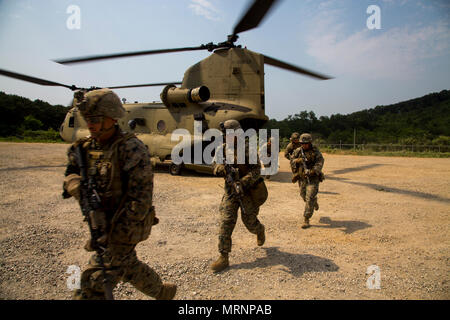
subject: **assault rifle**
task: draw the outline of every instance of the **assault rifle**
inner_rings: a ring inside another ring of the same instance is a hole
[[[105,250],[96,240],[101,236],[99,227],[94,216],[97,210],[101,209],[101,200],[96,190],[97,187],[93,178],[88,176],[87,171],[87,167],[85,158],[83,155],[82,144],[79,144],[75,149],[77,160],[80,170],[81,179],[80,190],[80,206],[84,217],[88,224],[91,237],[91,247],[96,251],[99,258],[99,262],[102,272],[103,280],[103,284],[105,292],[105,298],[108,300],[114,300],[112,292],[112,286],[107,277],[103,257]]]
[[[225,178],[226,184],[232,187],[232,193],[237,199],[239,203],[241,209],[241,213],[245,215],[245,211],[242,199],[243,193],[242,186],[239,181],[239,169],[235,168],[230,164],[226,160],[226,154],[224,154],[223,161],[224,159]],[[223,134],[224,140],[226,136],[226,130],[223,121],[220,125],[221,130]],[[226,150],[221,150],[224,151]]]
[[[310,181],[309,176],[305,173],[307,173],[307,167],[306,165],[307,159],[305,155],[302,147],[300,147],[301,151],[302,161],[304,176],[305,174],[308,183],[309,185]]]

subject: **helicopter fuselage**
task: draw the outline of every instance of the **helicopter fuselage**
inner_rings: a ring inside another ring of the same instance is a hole
[[[269,119],[265,114],[264,91],[264,62],[262,56],[249,50],[240,48],[218,49],[208,57],[186,70],[181,87],[168,86],[162,90],[161,97],[163,103],[143,103],[123,104],[127,115],[118,121],[119,126],[125,131],[135,133],[148,147],[151,157],[157,157],[161,161],[170,159],[171,151],[178,141],[171,141],[171,133],[177,129],[187,129],[192,136],[194,132],[194,121],[202,121],[202,131],[213,128],[219,129],[220,123],[230,119],[239,120],[244,130],[251,128],[259,129]],[[60,131],[62,137],[65,141],[72,142],[89,134],[86,123],[75,106],[68,112]],[[201,99],[194,100],[189,96],[185,96],[186,89],[202,89],[210,91]]]

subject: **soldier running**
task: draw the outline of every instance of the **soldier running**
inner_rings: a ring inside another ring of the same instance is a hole
[[[258,219],[259,207],[264,203],[267,198],[267,189],[263,179],[260,174],[260,162],[257,160],[255,164],[249,164],[249,148],[248,141],[246,141],[245,152],[245,164],[237,164],[237,147],[231,148],[235,152],[230,156],[234,157],[234,162],[230,164],[216,164],[213,171],[215,176],[221,176],[225,178],[224,194],[219,208],[220,214],[220,219],[219,240],[218,247],[220,255],[218,259],[211,265],[211,269],[216,273],[225,269],[229,266],[229,255],[232,245],[232,233],[237,222],[238,210],[241,207],[241,217],[244,224],[250,232],[257,235],[257,245],[262,246],[265,241],[265,227]],[[219,152],[223,152],[226,159],[226,152],[230,150],[230,144],[236,144],[237,138],[234,134],[226,134],[227,143],[223,145]],[[237,120],[228,120],[224,122],[224,129],[240,129],[241,127]],[[231,171],[236,172],[235,176]]]
[[[304,222],[301,227],[304,229],[311,227],[309,222],[313,214],[314,210],[318,210],[319,206],[317,196],[319,189],[319,183],[324,180],[324,174],[321,172],[324,164],[324,159],[321,153],[317,147],[312,145],[312,135],[305,133],[300,136],[300,141],[301,146],[294,150],[291,159],[291,168],[295,171],[292,180],[293,183],[298,182],[300,189],[300,195],[305,202],[304,217]]]

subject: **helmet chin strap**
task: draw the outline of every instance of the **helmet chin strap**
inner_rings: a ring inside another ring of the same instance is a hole
[[[102,126],[100,130],[101,133],[103,133],[101,134],[106,133],[114,129],[115,127],[115,123],[113,123],[111,127],[107,128],[104,127],[104,118],[102,121]]]
[[[110,127],[109,128],[105,128],[104,123],[104,118],[103,118],[101,123],[101,127],[98,133],[99,134],[96,134],[95,138],[97,138],[97,139],[106,133],[108,133],[113,130],[115,129],[115,123]]]

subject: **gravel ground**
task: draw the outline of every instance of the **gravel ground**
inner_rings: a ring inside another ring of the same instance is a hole
[[[137,246],[138,257],[158,271],[163,280],[179,284],[176,299],[450,299],[450,159],[436,159],[324,155],[326,180],[320,185],[319,199],[320,209],[312,218],[312,228],[305,230],[300,228],[304,205],[299,196],[298,187],[290,182],[291,175],[286,160],[281,160],[281,171],[268,182],[269,198],[260,211],[260,219],[266,227],[266,244],[262,247],[256,247],[256,237],[248,232],[239,219],[233,234],[233,249],[228,270],[215,274],[208,267],[217,257],[218,208],[222,194],[223,179],[189,172],[181,176],[170,176],[167,167],[158,168],[155,177],[154,204],[161,222],[152,231],[150,238]],[[61,187],[65,166],[66,144],[52,144],[0,143],[0,299],[70,299],[71,293],[67,287],[68,267],[74,265],[84,268],[90,255],[82,249],[89,232],[74,199],[62,200]],[[150,299],[129,285],[120,283],[114,291],[115,299]],[[365,273],[371,264],[379,267],[380,289],[368,289],[366,283],[370,275]]]

